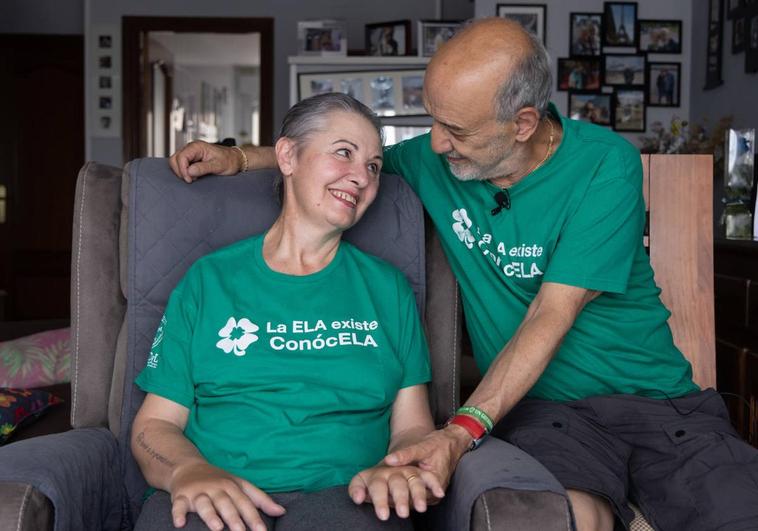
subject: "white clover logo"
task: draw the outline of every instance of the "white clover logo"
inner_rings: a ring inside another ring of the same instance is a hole
[[[465,209],[461,208],[452,212],[452,218],[457,221],[451,225],[459,240],[465,244],[468,249],[472,249],[475,239],[470,230],[472,223],[467,214]]]
[[[227,354],[233,351],[236,356],[245,356],[247,347],[258,340],[258,336],[253,332],[259,331],[259,327],[246,318],[242,318],[237,322],[234,317],[230,317],[224,327],[219,330],[218,335],[223,338],[217,342],[216,346],[221,349]]]

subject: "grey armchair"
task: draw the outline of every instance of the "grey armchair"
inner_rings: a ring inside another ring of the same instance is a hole
[[[164,159],[144,159],[131,162],[122,170],[89,162],[79,173],[75,209],[71,289],[73,365],[71,431],[22,441],[0,448],[0,529],[130,529],[139,511],[146,484],[130,453],[128,441],[131,422],[144,396],[132,381],[145,362],[152,336],[171,290],[193,261],[211,250],[266,229],[278,211],[271,192],[272,173],[203,179],[192,185],[185,185],[171,173]],[[407,274],[423,316],[432,357],[431,405],[436,422],[443,423],[457,407],[460,365],[461,318],[456,284],[432,228],[425,233],[423,211],[416,197],[400,178],[385,175],[378,199],[360,223],[345,235],[348,241],[393,263]],[[561,487],[546,472],[539,483],[528,480],[517,467],[504,470],[497,455],[512,449],[493,439],[463,459],[455,475],[445,502],[417,522],[418,527],[464,529],[570,530],[571,512]]]

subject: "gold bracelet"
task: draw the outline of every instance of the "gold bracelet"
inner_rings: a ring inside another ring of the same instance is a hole
[[[244,172],[248,170],[248,159],[244,151],[241,147],[235,145],[230,148],[237,150],[241,154],[242,158],[242,165],[240,169],[239,168],[239,172]]]

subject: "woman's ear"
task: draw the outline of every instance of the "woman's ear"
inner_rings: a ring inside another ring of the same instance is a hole
[[[296,160],[296,146],[294,141],[286,137],[282,137],[275,143],[275,152],[279,168],[283,176],[291,175],[294,171]]]

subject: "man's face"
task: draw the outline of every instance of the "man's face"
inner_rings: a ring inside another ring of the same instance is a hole
[[[514,122],[497,122],[494,104],[494,93],[490,90],[465,91],[455,84],[439,82],[433,77],[424,82],[424,106],[434,120],[431,131],[431,147],[436,153],[445,155],[452,173],[461,181],[487,180],[499,177],[506,173],[507,161],[512,152],[514,141]]]

